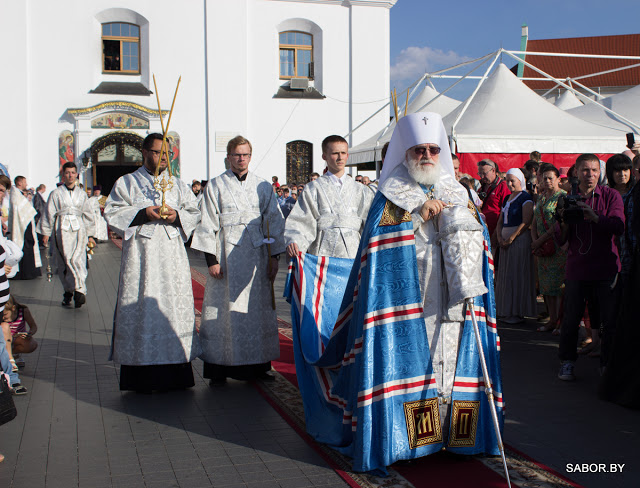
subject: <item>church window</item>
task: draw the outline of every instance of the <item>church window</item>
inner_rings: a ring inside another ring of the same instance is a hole
[[[102,24],[103,69],[103,73],[117,73],[140,74],[140,26],[132,24],[115,22]]]
[[[279,33],[279,44],[280,76],[281,79],[301,78],[313,79],[313,36],[307,33],[296,31],[287,31]]]

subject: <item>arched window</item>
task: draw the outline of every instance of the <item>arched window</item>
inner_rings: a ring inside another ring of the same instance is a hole
[[[286,143],[286,180],[288,183],[303,184],[309,182],[313,168],[312,159],[312,144],[306,141],[298,140]]]
[[[103,68],[103,73],[119,73],[140,74],[140,27],[134,24],[117,22],[102,24]]]
[[[313,36],[308,33],[296,31],[287,31],[279,33],[279,41],[280,79],[302,78],[313,79]]]

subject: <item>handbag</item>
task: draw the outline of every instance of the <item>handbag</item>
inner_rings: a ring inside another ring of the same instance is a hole
[[[13,396],[8,384],[5,374],[0,374],[0,425],[3,425],[16,417],[17,411],[13,400]]]
[[[552,234],[551,238],[546,240],[538,249],[538,256],[543,257],[549,257],[553,256],[556,252],[555,240]],[[546,221],[544,217],[544,212],[542,208],[540,213],[542,220],[543,226],[547,232],[548,228]]]

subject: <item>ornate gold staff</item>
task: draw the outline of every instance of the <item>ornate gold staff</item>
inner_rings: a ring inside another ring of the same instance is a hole
[[[154,187],[162,193],[162,201],[159,213],[162,218],[167,219],[169,212],[165,200],[165,192],[171,190],[173,186],[172,173],[166,140],[172,115],[176,98],[179,85],[182,77],[180,75],[175,91],[166,127],[165,129],[160,103],[155,76],[153,75],[154,86],[156,94],[158,108],[163,135],[160,158],[156,167],[154,177]],[[162,180],[159,179],[159,168],[160,162],[163,156],[166,157],[168,168],[168,179],[163,175]]]
[[[270,237],[269,228],[269,220],[266,221],[267,227],[267,237],[262,241],[267,244],[269,268],[270,270],[271,251],[270,244],[276,240]],[[276,311],[275,297],[274,282],[270,280],[271,290],[272,309]]]
[[[404,112],[404,117],[405,115],[406,117],[408,108],[409,100],[410,89],[408,87],[407,91],[406,102]]]
[[[396,122],[397,123],[399,119],[398,109],[397,98],[397,94],[395,88],[394,89],[391,93],[391,97],[392,99]]]

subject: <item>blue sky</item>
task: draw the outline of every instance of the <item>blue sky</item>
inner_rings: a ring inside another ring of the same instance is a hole
[[[640,33],[640,0],[611,0],[607,1],[583,0],[538,0],[534,1],[512,0],[491,0],[483,2],[464,0],[446,2],[427,0],[399,0],[391,10],[391,85],[400,92],[417,79],[426,71],[433,71],[490,53],[502,47],[511,50],[520,50],[521,27],[524,22],[529,26],[529,39],[535,39],[612,35]],[[472,82],[464,81],[447,94],[459,99],[465,98],[473,89]],[[454,81],[433,82],[441,92]],[[509,67],[515,63],[505,57],[504,62]]]

